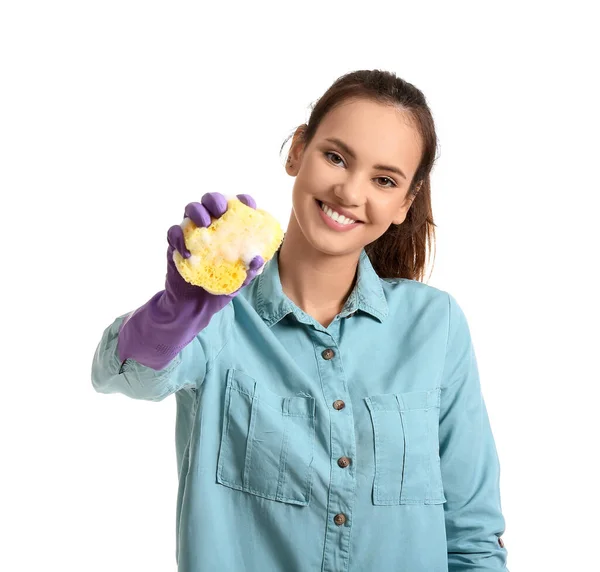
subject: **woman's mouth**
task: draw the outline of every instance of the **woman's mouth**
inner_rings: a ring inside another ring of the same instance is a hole
[[[357,221],[349,222],[351,219],[335,213],[335,211],[326,206],[324,206],[322,202],[317,199],[315,199],[320,216],[327,226],[332,229],[338,231],[348,231],[356,227],[361,224],[363,224],[362,221]],[[333,218],[335,216],[337,220]]]

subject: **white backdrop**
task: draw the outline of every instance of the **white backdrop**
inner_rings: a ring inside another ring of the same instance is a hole
[[[600,208],[598,164],[598,40],[590,2],[453,2],[283,3],[229,2],[224,4],[119,0],[32,2],[21,0],[0,7],[0,148],[1,230],[3,238],[1,424],[2,453],[0,570],[174,571],[177,478],[174,447],[175,398],[156,403],[94,392],[90,376],[92,357],[103,331],[114,318],[141,305],[164,285],[167,228],[181,221],[184,206],[207,192],[248,193],[287,226],[293,181],[284,171],[283,139],[308,118],[309,107],[338,76],[355,69],[378,68],[393,71],[425,92],[437,124],[441,152],[432,179],[438,250],[429,284],[453,293],[467,315],[475,345],[483,390],[501,463],[501,495],[507,526],[504,538],[510,571],[591,570],[597,563],[598,425],[598,236],[592,219]]]

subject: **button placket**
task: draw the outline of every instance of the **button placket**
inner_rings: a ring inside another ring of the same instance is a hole
[[[347,516],[343,513],[338,513],[333,518],[333,522],[338,526],[343,526],[347,521]],[[321,353],[322,358],[325,360],[330,360],[335,357],[336,353],[332,348],[326,348]],[[337,459],[337,463],[340,468],[347,468],[351,463],[351,459],[345,455]],[[339,411],[345,408],[345,401],[338,399],[332,403],[332,407],[336,410]]]

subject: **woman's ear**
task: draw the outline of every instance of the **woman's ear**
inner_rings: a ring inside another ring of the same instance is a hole
[[[304,144],[303,135],[306,128],[306,124],[299,126],[296,130],[293,137],[292,142],[286,163],[286,172],[291,176],[296,176],[300,168],[304,151]]]

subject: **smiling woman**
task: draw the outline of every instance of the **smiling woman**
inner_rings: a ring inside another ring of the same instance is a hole
[[[422,94],[412,85],[390,74],[370,72],[360,71],[339,78],[317,102],[308,122],[295,129],[286,167],[288,174],[296,178],[292,195],[293,209],[280,255],[284,261],[298,255],[297,250],[312,250],[315,257],[344,255],[348,260],[357,260],[361,247],[365,248],[379,276],[385,278],[423,279],[435,237],[429,180],[437,149],[437,141],[433,121]],[[314,217],[311,205],[315,201],[331,209],[330,217]],[[339,224],[326,224],[336,217],[335,212],[363,225],[351,224],[349,230]],[[342,236],[330,230],[344,231]]]
[[[198,287],[188,288],[168,269],[165,288],[135,312],[118,318],[106,330],[95,354],[92,376],[95,389],[159,401],[174,392],[177,398],[176,439],[179,481],[176,530],[179,572],[258,570],[268,572],[407,570],[414,572],[478,570],[505,572],[504,524],[498,489],[499,463],[479,381],[477,365],[466,317],[453,295],[420,282],[432,226],[429,179],[436,146],[434,123],[421,91],[391,74],[375,70],[355,72],[339,79],[318,102],[307,124],[296,129],[285,170],[294,180],[290,218],[281,246],[261,270],[249,268],[246,285],[230,296],[215,296]],[[218,193],[206,193],[188,214],[206,223],[225,214],[229,203]],[[248,208],[257,206],[252,196],[240,195]]]

